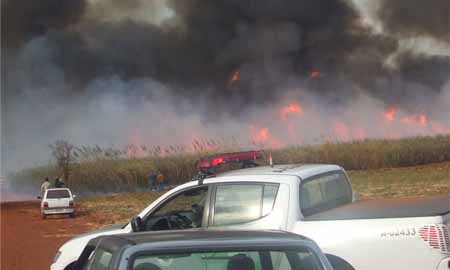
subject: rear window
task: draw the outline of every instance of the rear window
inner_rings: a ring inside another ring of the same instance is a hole
[[[70,198],[70,194],[68,190],[49,190],[48,189],[46,198],[48,199],[63,198]]]
[[[299,248],[295,250],[284,250],[278,247],[277,250],[247,251],[235,251],[231,250],[223,252],[201,252],[180,254],[142,255],[135,258],[131,263],[131,269],[136,270],[229,270],[261,270],[265,269],[280,270],[322,270],[324,269],[318,257],[314,252],[306,248]]]
[[[306,216],[312,215],[320,212],[332,209],[351,202],[352,200],[352,194],[350,185],[344,173],[339,171],[316,176],[305,180],[301,183],[300,192],[300,205],[303,215]]]

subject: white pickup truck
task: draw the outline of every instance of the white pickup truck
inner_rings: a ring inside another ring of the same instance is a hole
[[[349,179],[343,168],[335,165],[278,165],[271,167],[258,167],[233,171],[199,181],[193,181],[174,188],[152,203],[128,224],[82,235],[67,242],[58,251],[51,269],[56,270],[70,269],[88,241],[97,236],[142,231],[177,230],[199,228],[273,229],[289,231],[311,238],[319,245],[337,270],[450,270],[450,243],[448,226],[450,221],[450,197],[356,201]]]

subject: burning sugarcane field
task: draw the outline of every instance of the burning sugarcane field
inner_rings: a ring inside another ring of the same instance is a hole
[[[1,4],[0,173],[1,270],[78,270],[286,270],[450,270],[450,2],[446,0],[226,0],[3,0]]]

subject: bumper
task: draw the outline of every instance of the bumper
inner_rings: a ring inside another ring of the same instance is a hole
[[[53,208],[42,210],[42,213],[46,215],[57,214],[70,214],[75,212],[75,209],[73,208]]]
[[[447,258],[441,261],[441,262],[436,270],[450,270],[450,257],[448,258]]]

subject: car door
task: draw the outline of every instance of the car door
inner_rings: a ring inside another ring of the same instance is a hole
[[[155,207],[155,210],[152,211],[143,218],[143,230],[148,231],[175,230],[191,229],[204,227],[207,221],[209,209],[210,185],[200,185],[182,190],[172,195]]]
[[[228,182],[215,184],[211,195],[210,210],[210,214],[208,218],[208,227],[213,229],[216,228],[257,229],[269,229],[284,230],[286,226],[289,203],[289,190],[288,186],[280,183],[262,182]]]

